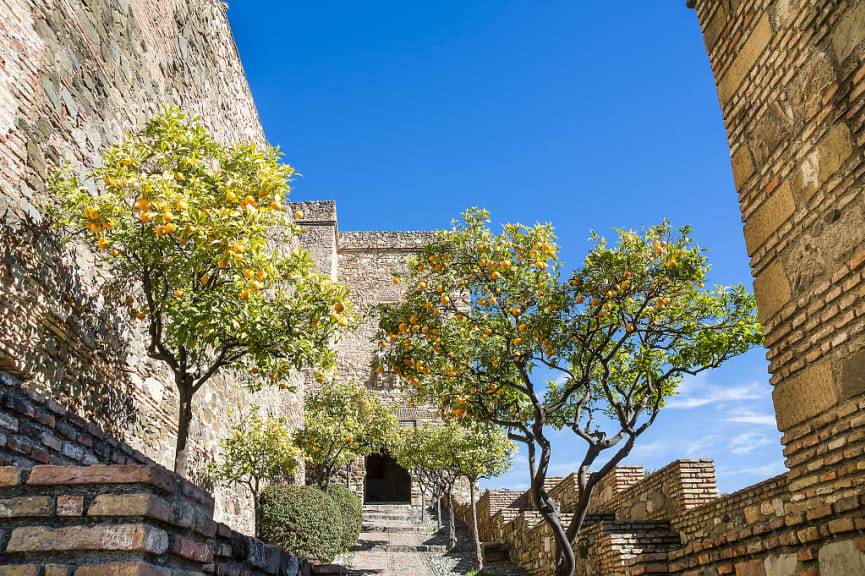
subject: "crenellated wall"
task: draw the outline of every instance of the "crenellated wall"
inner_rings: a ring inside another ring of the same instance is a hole
[[[227,5],[217,0],[10,0],[0,3],[0,336],[0,371],[17,380],[23,387],[37,390],[162,465],[172,464],[176,429],[176,396],[171,377],[161,364],[146,357],[141,328],[106,299],[100,290],[103,278],[92,253],[80,246],[64,248],[46,231],[41,206],[50,200],[44,196],[45,181],[52,169],[66,160],[77,166],[96,166],[100,154],[166,104],[175,104],[200,117],[204,125],[222,142],[244,140],[264,145],[265,138],[224,11]],[[301,418],[301,406],[293,393],[268,390],[252,396],[225,379],[216,379],[200,390],[192,425],[192,444],[198,448],[193,461],[197,471],[227,430],[229,412],[257,401],[269,412],[287,414],[296,421]],[[217,489],[216,515],[238,528],[250,528],[249,499],[242,493]],[[28,457],[12,450],[6,454],[17,464],[29,464]]]

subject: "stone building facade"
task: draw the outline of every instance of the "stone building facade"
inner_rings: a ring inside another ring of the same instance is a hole
[[[264,135],[225,14],[226,4],[217,0],[10,0],[0,3],[0,373],[63,403],[65,407],[120,438],[145,457],[163,465],[172,465],[176,428],[176,394],[169,372],[146,356],[142,336],[128,318],[120,317],[100,293],[101,279],[92,254],[82,247],[64,248],[46,231],[40,205],[50,200],[42,193],[49,170],[66,160],[77,166],[96,166],[99,155],[166,104],[175,104],[196,115],[218,140],[265,143]],[[209,383],[199,393],[191,440],[200,454],[212,451],[227,429],[229,411],[256,402],[272,413],[288,414],[299,423],[302,408],[297,395],[269,389],[253,397],[223,378]],[[249,529],[249,498],[231,491],[216,490],[216,518],[239,528]],[[19,431],[3,430],[0,464],[29,464],[30,456],[13,447],[39,441]],[[101,459],[100,454],[84,453],[71,447],[68,457],[49,448],[50,461],[85,464]]]
[[[393,272],[404,268],[405,258],[419,252],[434,233],[427,231],[339,231],[335,203],[331,201],[292,203],[292,210],[301,210],[304,216],[299,222],[305,231],[301,238],[301,245],[311,253],[321,272],[329,274],[332,279],[346,286],[361,318],[360,325],[337,342],[337,377],[342,380],[363,383],[378,394],[388,406],[394,407],[401,426],[414,426],[424,422],[439,422],[436,411],[432,406],[408,406],[401,393],[398,380],[393,374],[376,374],[371,365],[379,350],[374,340],[377,324],[376,316],[370,315],[371,307],[381,303],[398,303],[407,287],[404,283],[393,284]],[[368,490],[372,483],[380,482],[387,485],[394,481],[391,461],[383,461],[378,454],[370,460],[377,471],[367,469],[367,460],[359,459],[350,470],[348,480],[343,476],[342,480],[363,496],[369,497]],[[414,483],[409,488],[412,502],[419,505],[421,495]],[[374,476],[367,482],[369,474]]]

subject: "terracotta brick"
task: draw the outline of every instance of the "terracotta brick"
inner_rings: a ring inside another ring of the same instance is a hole
[[[79,516],[83,515],[84,499],[82,495],[62,495],[57,497],[57,516]]]
[[[747,562],[737,563],[735,566],[735,576],[766,576],[762,561],[760,560],[753,560]]]
[[[213,555],[206,543],[194,541],[179,535],[175,535],[172,539],[169,551],[173,554],[191,560],[204,563],[211,563],[213,560]]]
[[[166,492],[172,492],[174,488],[174,478],[171,472],[157,467],[144,465],[96,465],[92,466],[35,466],[32,470],[27,485],[69,485],[92,484],[128,484],[139,483],[151,485]]]

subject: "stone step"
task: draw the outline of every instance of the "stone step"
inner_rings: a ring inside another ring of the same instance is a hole
[[[415,545],[401,544],[380,544],[364,545],[354,545],[351,550],[352,552],[367,551],[404,552],[421,552],[438,551],[443,552],[447,550],[447,546],[443,545],[435,545],[419,544]]]
[[[410,524],[402,526],[375,524],[370,524],[364,523],[362,527],[362,532],[367,533],[398,533],[402,532],[425,533],[432,533],[436,530],[431,527],[422,525]]]

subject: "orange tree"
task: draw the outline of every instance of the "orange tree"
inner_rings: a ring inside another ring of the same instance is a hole
[[[653,422],[683,376],[710,369],[762,342],[753,297],[741,286],[704,288],[704,279],[709,268],[704,251],[695,244],[687,227],[675,230],[666,222],[642,232],[620,231],[617,244],[610,246],[596,234],[583,266],[562,279],[552,226],[508,224],[499,235],[490,231],[488,212],[472,208],[449,231],[440,231],[419,256],[410,260],[406,281],[410,285],[401,304],[380,307],[380,370],[394,370],[422,401],[437,403],[443,416],[457,420],[485,420],[506,428],[511,439],[527,444],[533,501],[553,531],[559,556],[557,574],[572,575],[575,563],[570,543],[581,527],[594,485],[629,453],[637,439]],[[572,518],[564,523],[557,505],[542,488],[552,453],[547,429],[567,429],[586,442],[586,450],[578,471],[580,498]],[[604,450],[612,450],[606,462],[591,474],[590,469]]]
[[[379,396],[362,384],[350,383],[326,382],[320,390],[314,391],[306,396],[304,410],[305,425],[295,432],[295,443],[303,452],[305,458],[311,465],[307,471],[307,480],[316,483],[325,491],[337,469],[351,464],[359,457],[385,450],[392,443],[398,428],[398,421],[393,411],[383,404]]]
[[[259,406],[253,405],[248,412],[231,424],[228,436],[220,440],[220,461],[209,463],[207,473],[208,479],[230,485],[242,485],[248,488],[253,498],[254,508],[254,533],[256,537],[261,537],[261,502],[262,492],[267,485],[289,483],[294,479],[294,472],[298,461],[299,451],[292,442],[292,434],[286,417],[261,417]]]
[[[88,170],[88,180],[82,182],[67,170],[59,172],[48,190],[57,201],[51,209],[55,225],[69,237],[82,236],[111,276],[104,289],[147,330],[147,353],[170,367],[179,396],[179,410],[175,470],[185,475],[188,463],[188,437],[195,393],[214,375],[228,370],[252,389],[271,383],[285,387],[289,371],[307,365],[333,363],[329,342],[349,320],[347,290],[316,274],[310,256],[299,249],[288,250],[299,229],[283,208],[293,169],[280,161],[276,148],[258,148],[249,144],[220,145],[196,122],[177,109],[169,107],[105,154],[103,167]]]

